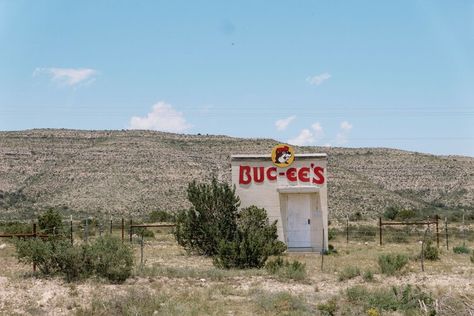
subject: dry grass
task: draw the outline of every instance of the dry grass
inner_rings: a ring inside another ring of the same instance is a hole
[[[239,315],[258,314],[265,315],[284,314],[291,315],[318,314],[326,302],[336,301],[336,314],[367,314],[366,306],[349,301],[346,294],[346,290],[359,285],[368,290],[375,289],[386,290],[393,286],[402,287],[408,284],[432,295],[440,314],[467,314],[474,311],[474,266],[467,255],[441,251],[441,260],[425,262],[425,272],[421,272],[420,262],[414,259],[419,255],[420,245],[414,240],[406,244],[387,244],[381,247],[375,242],[346,244],[343,239],[331,241],[339,253],[324,257],[324,267],[322,272],[320,254],[308,253],[295,253],[287,254],[288,259],[306,263],[307,279],[299,281],[280,279],[267,273],[265,269],[237,270],[224,270],[213,267],[211,259],[186,253],[175,241],[171,234],[161,233],[146,241],[144,250],[145,256],[144,268],[140,268],[140,246],[134,243],[137,265],[134,277],[119,286],[95,279],[69,284],[58,278],[31,277],[31,267],[18,264],[15,259],[13,246],[5,240],[0,242],[6,245],[0,252],[2,267],[0,271],[0,314],[110,315],[120,314],[129,315],[204,315]],[[412,258],[402,274],[388,277],[381,274],[377,262],[378,256],[383,253],[403,253]],[[358,266],[362,274],[340,282],[341,272]],[[373,281],[367,282],[363,277],[363,271],[373,271]],[[469,242],[468,247],[473,248],[474,242]]]

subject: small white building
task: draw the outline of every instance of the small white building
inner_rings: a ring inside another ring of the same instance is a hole
[[[327,155],[322,153],[295,155],[293,149],[287,145],[281,144],[274,147],[271,155],[231,155],[232,175],[232,182],[236,187],[236,193],[240,198],[242,207],[247,207],[253,205],[266,209],[270,222],[277,221],[279,239],[287,244],[289,251],[318,251],[327,250],[328,240],[327,174]]]

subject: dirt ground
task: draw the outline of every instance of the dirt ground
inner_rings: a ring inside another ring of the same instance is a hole
[[[344,291],[357,285],[372,289],[408,285],[417,287],[433,296],[438,314],[474,315],[474,265],[466,254],[457,254],[440,246],[440,261],[425,261],[425,271],[421,273],[421,263],[416,258],[420,250],[420,245],[417,241],[401,244],[387,244],[381,247],[375,242],[351,242],[347,245],[344,239],[331,241],[339,253],[325,256],[322,268],[321,255],[313,253],[290,253],[284,256],[292,260],[297,260],[306,264],[307,277],[302,280],[296,281],[269,274],[265,269],[239,270],[223,270],[213,267],[211,259],[186,253],[174,240],[172,235],[165,232],[146,240],[144,248],[144,267],[140,268],[140,247],[137,242],[133,246],[136,256],[136,270],[134,276],[122,284],[110,284],[103,280],[93,279],[69,283],[58,277],[47,278],[32,274],[32,267],[17,263],[14,246],[6,240],[0,240],[0,315],[76,315],[95,314],[102,315],[120,313],[140,315],[145,314],[192,314],[196,315],[215,314],[241,315],[252,314],[316,314],[321,313],[317,306],[334,298],[344,305]],[[406,253],[411,259],[405,272],[396,276],[386,276],[380,273],[377,261],[378,255],[388,253]],[[369,271],[373,272],[373,280],[368,281],[361,275],[342,280],[341,275],[347,267],[357,267],[362,272]],[[160,300],[145,308],[142,299],[154,298]],[[338,308],[335,314],[351,314],[351,309]],[[352,314],[367,314],[365,310],[354,309]],[[399,315],[404,312],[391,311],[381,313]],[[123,306],[125,300],[129,300],[126,313]],[[277,301],[283,297],[286,303],[282,305]],[[142,306],[134,312],[134,304]],[[474,249],[474,243],[470,241],[469,247]],[[422,305],[418,314],[424,314]],[[457,245],[458,241],[452,241],[452,245]]]

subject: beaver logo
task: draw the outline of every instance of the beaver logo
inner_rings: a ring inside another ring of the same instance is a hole
[[[276,166],[281,167],[286,167],[290,165],[294,160],[294,151],[292,147],[288,145],[282,144],[278,144],[280,145],[275,146],[272,151],[272,161]]]

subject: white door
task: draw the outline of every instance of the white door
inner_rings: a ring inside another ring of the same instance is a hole
[[[310,230],[311,225],[310,220],[311,209],[310,194],[288,194],[287,207],[287,243],[289,248],[296,247],[311,247]]]

